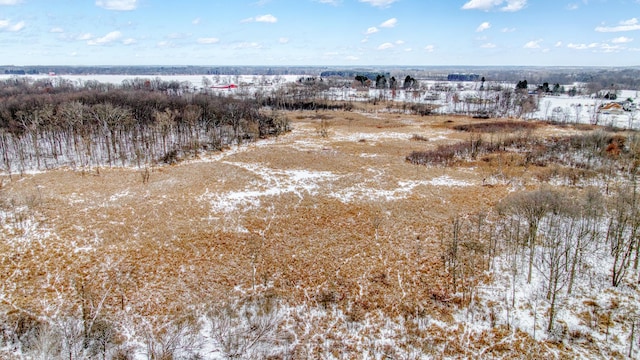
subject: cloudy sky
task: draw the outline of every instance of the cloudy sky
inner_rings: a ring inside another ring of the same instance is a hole
[[[179,0],[0,0],[0,65],[454,65],[625,66],[640,65],[640,0]]]

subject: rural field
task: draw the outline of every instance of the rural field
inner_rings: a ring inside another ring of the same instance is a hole
[[[640,0],[558,1],[498,0],[428,1],[393,0],[211,1],[111,0],[77,1],[0,0],[0,360],[275,360],[640,359],[640,67],[638,55]]]
[[[2,313],[1,357],[75,358],[90,351],[97,358],[129,359],[306,358],[527,358],[624,357],[635,340],[627,315],[635,311],[640,294],[633,281],[623,282],[605,301],[592,292],[605,287],[610,269],[591,263],[586,246],[574,284],[574,295],[554,304],[543,294],[566,294],[568,273],[557,283],[548,282],[543,249],[526,286],[527,245],[510,247],[502,201],[513,194],[535,192],[570,193],[574,202],[590,189],[610,195],[621,182],[599,170],[557,162],[537,140],[602,136],[609,158],[636,151],[628,133],[605,131],[589,125],[553,125],[535,121],[474,119],[460,116],[420,116],[385,112],[383,107],[368,106],[354,111],[286,111],[292,130],[279,136],[229,147],[219,152],[203,152],[173,165],[60,169],[1,178],[0,306]],[[457,145],[456,153],[445,160],[421,161],[415,155],[425,151],[444,151]],[[540,227],[540,238],[551,237],[552,221]],[[507,272],[508,253],[523,271]],[[631,171],[611,160],[608,171]],[[498,144],[498,150],[485,148],[481,144]],[[541,291],[530,290],[539,280]],[[565,326],[559,330],[548,322]]]

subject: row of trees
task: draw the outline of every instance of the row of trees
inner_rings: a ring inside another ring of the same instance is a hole
[[[579,288],[577,284],[589,283],[595,275],[601,272],[592,267],[606,267],[609,274],[609,284],[616,288],[628,279],[629,273],[637,274],[640,269],[640,212],[638,208],[638,194],[635,182],[618,188],[613,195],[606,197],[595,188],[588,188],[582,191],[567,191],[545,188],[512,194],[487,213],[455,217],[443,237],[443,257],[445,268],[450,276],[452,292],[460,294],[465,304],[470,302],[484,270],[505,271],[510,279],[510,288],[505,296],[508,308],[514,309],[517,301],[535,301],[544,314],[546,332],[551,334],[555,331],[558,308],[572,296],[583,296],[589,290]],[[540,298],[517,299],[515,292],[519,283],[533,284],[537,289],[528,296],[536,297],[540,293]],[[501,259],[500,266],[496,265],[496,255]]]
[[[368,86],[374,85],[378,89],[389,89],[394,90],[402,88],[406,90],[409,89],[413,89],[418,87],[418,81],[414,78],[409,75],[407,75],[401,85],[399,80],[392,76],[389,78],[383,74],[376,74],[375,81],[371,79],[366,75],[357,75],[354,80],[361,86],[370,87]]]
[[[637,282],[640,271],[640,213],[637,183],[638,155],[638,138],[632,135],[627,137],[603,132],[549,139],[544,142],[523,137],[488,143],[475,136],[469,142],[443,147],[427,152],[411,154],[407,159],[417,164],[451,164],[458,159],[471,159],[493,153],[514,149],[523,154],[522,165],[554,166],[557,170],[571,172],[573,177],[586,176],[585,171],[602,180],[603,187],[582,187],[574,189],[542,186],[537,189],[512,193],[494,207],[481,214],[456,216],[442,235],[443,262],[451,280],[451,291],[460,294],[465,303],[470,303],[485,270],[493,270],[500,278],[510,278],[508,291],[504,295],[506,316],[524,302],[534,307],[532,316],[544,319],[547,333],[557,334],[556,318],[560,307],[576,296],[596,296],[578,284],[593,283],[594,279],[607,278],[599,287],[614,287]],[[534,288],[527,299],[517,298],[516,292],[519,285]],[[474,127],[478,130],[499,124],[481,123]],[[574,179],[569,183],[574,184],[581,180]]]
[[[289,130],[286,118],[275,112],[262,111],[262,104],[256,99],[239,99],[231,97],[189,93],[179,95],[171,91],[155,91],[143,84],[141,89],[129,87],[108,90],[68,87],[65,92],[56,87],[54,91],[44,91],[40,88],[28,86],[19,90],[7,90],[2,94],[11,94],[0,98],[0,143],[1,169],[10,172],[21,172],[31,169],[43,169],[65,165],[72,166],[136,165],[143,166],[159,161],[171,162],[182,156],[197,155],[200,151],[220,149],[231,144],[277,134]]]
[[[178,314],[159,316],[147,316],[126,313],[122,308],[119,316],[112,315],[105,308],[105,300],[111,296],[112,287],[100,289],[88,286],[79,290],[76,298],[72,299],[75,310],[57,309],[57,315],[37,317],[25,312],[12,312],[8,315],[0,317],[0,345],[10,345],[13,350],[27,358],[42,359],[133,359],[142,356],[153,360],[174,359],[200,359],[213,348],[222,359],[249,359],[275,357],[284,357],[295,348],[291,342],[286,340],[287,331],[281,328],[285,320],[281,304],[276,299],[260,295],[233,300],[202,304],[204,309],[200,311],[185,311]],[[0,356],[12,357],[10,351],[6,355],[0,347]]]

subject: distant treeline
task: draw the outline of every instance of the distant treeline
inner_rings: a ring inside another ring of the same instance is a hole
[[[457,73],[453,74],[449,74],[446,79],[449,81],[479,81],[480,79],[480,75],[476,74],[462,74]]]
[[[7,74],[48,74],[50,73],[76,75],[123,75],[140,76],[195,75],[316,75],[320,72],[317,67],[300,66],[288,67],[278,66],[0,66],[0,72]]]
[[[38,74],[37,70],[30,69],[32,70],[27,71],[23,69],[5,69],[4,72],[4,74],[9,75],[26,75],[28,74],[33,75]]]
[[[321,72],[320,77],[334,77],[353,78],[359,76],[365,77],[371,80],[375,80],[378,76],[385,76],[386,78],[390,78],[390,73],[388,72],[361,71],[354,70],[330,70]]]
[[[68,166],[76,167],[126,165],[144,166],[158,162],[172,163],[182,157],[196,155],[202,151],[220,149],[231,144],[277,134],[288,130],[287,119],[272,111],[261,111],[262,104],[255,99],[243,99],[200,93],[179,93],[166,86],[167,90],[161,91],[150,88],[112,88],[106,91],[100,87],[43,87],[41,83],[31,83],[18,79],[10,79],[0,82],[0,170],[14,172]]]

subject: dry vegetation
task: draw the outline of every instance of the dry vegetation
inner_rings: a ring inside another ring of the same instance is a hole
[[[452,324],[454,312],[474,300],[476,284],[491,279],[486,275],[496,250],[484,237],[461,244],[465,251],[452,250],[450,235],[458,219],[487,226],[479,214],[488,213],[513,190],[535,189],[555,178],[569,179],[560,186],[583,185],[598,176],[603,159],[620,155],[621,139],[603,138],[603,157],[590,160],[534,153],[552,143],[570,153],[576,151],[574,139],[593,131],[511,121],[497,125],[463,117],[405,115],[376,112],[287,112],[293,130],[288,134],[215,153],[201,154],[198,159],[146,169],[100,167],[88,171],[56,170],[1,179],[0,304],[4,337],[0,343],[19,343],[25,353],[43,347],[40,340],[56,320],[81,319],[76,329],[85,342],[75,354],[87,354],[87,338],[100,356],[124,359],[133,355],[133,336],[151,359],[169,359],[207,345],[194,341],[200,327],[208,327],[221,355],[265,357],[273,353],[258,353],[258,344],[269,342],[279,358],[352,357],[383,354],[391,358],[448,357],[521,357],[525,354],[572,356],[560,343],[533,341],[528,334],[497,326],[491,332],[473,333]],[[244,338],[231,337],[229,329],[245,327]],[[572,135],[558,140],[538,138],[550,133]],[[388,320],[404,325],[401,331],[390,333]],[[57,348],[71,359],[72,345]],[[413,161],[407,154],[421,154],[425,161]],[[393,339],[393,345],[373,341],[382,338]],[[535,149],[523,152],[524,141]],[[572,158],[584,166],[568,166]],[[74,328],[71,320],[58,328]]]

